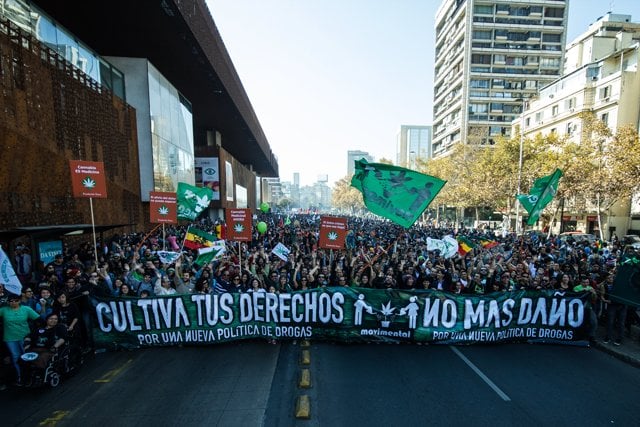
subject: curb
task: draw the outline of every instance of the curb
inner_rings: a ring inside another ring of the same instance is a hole
[[[597,341],[591,345],[595,346],[594,347],[610,355],[627,363],[636,367],[640,368],[640,359],[623,353],[624,352],[615,351],[613,347],[609,344],[605,344],[601,342]]]

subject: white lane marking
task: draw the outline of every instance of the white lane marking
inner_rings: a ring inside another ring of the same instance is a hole
[[[505,401],[511,401],[510,397],[507,395],[494,383],[477,367],[465,356],[456,348],[453,346],[449,346],[451,350],[467,364],[483,381],[487,384]]]

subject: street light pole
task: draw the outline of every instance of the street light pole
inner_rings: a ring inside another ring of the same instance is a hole
[[[517,195],[521,194],[522,167],[523,167],[523,148],[524,132],[523,127],[524,123],[524,119],[525,99],[518,99],[522,101],[522,107],[520,115],[520,125],[519,148],[518,178],[517,185]],[[516,223],[515,225],[516,235],[520,234],[521,230],[520,206],[520,202],[516,199]]]

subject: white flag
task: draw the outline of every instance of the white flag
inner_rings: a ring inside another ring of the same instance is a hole
[[[182,254],[178,252],[166,251],[156,251],[156,253],[160,259],[161,263],[166,264],[170,264],[177,260],[181,255]]]
[[[4,286],[6,290],[16,295],[20,295],[22,290],[22,286],[13,268],[9,259],[2,248],[0,246],[0,281]]]
[[[457,240],[451,236],[446,236],[441,240],[443,241],[445,245],[445,249],[442,253],[444,258],[450,258],[457,254],[459,248],[459,244]]]
[[[213,241],[211,246],[200,248],[198,250],[198,255],[205,255],[212,252],[217,253],[214,259],[221,257],[226,251],[226,240],[217,240]]]
[[[450,258],[456,254],[458,250],[458,244],[457,240],[450,236],[446,236],[441,240],[437,239],[427,238],[427,250],[431,251],[438,250],[444,258]]]
[[[291,250],[281,243],[278,243],[273,249],[271,253],[279,258],[284,261],[287,261],[290,251]]]

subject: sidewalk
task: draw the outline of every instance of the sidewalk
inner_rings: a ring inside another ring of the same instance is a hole
[[[632,326],[630,336],[626,330],[621,346],[615,346],[612,339],[607,345],[603,341],[606,335],[606,327],[600,326],[596,334],[597,340],[592,346],[626,362],[640,368],[640,327],[636,326]]]

